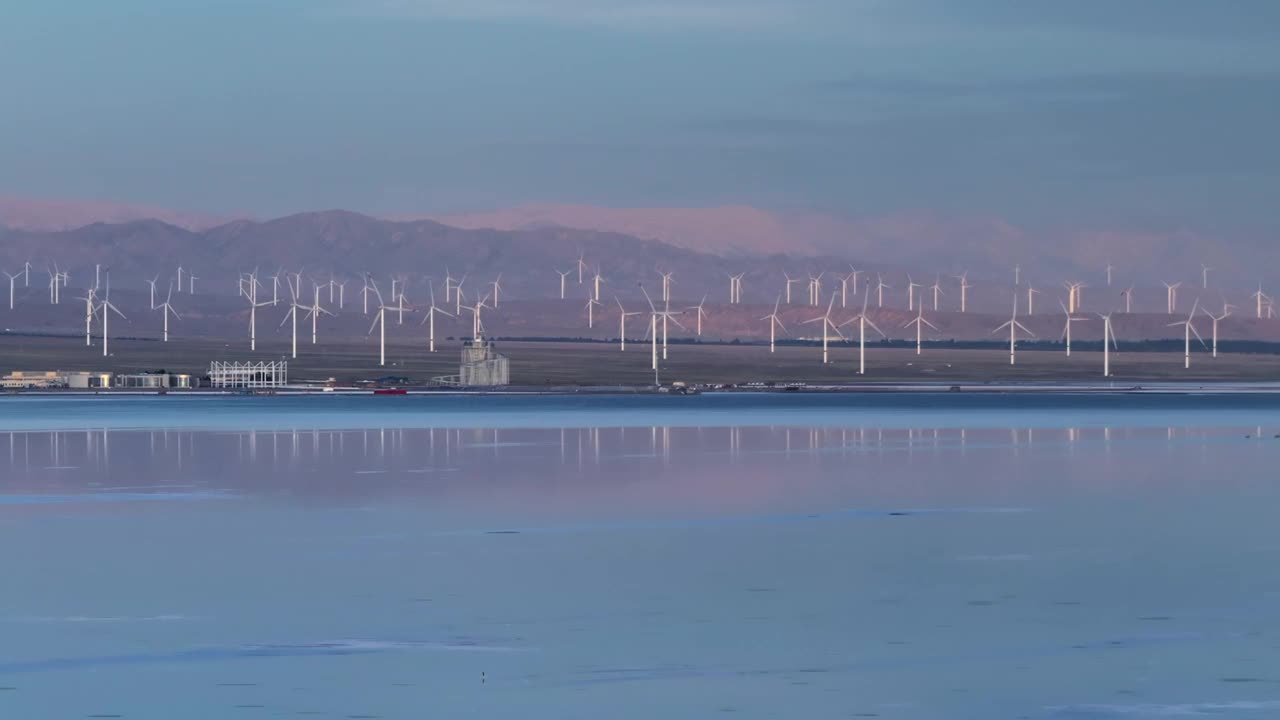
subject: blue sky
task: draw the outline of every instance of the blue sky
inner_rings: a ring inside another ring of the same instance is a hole
[[[0,193],[129,201],[208,211],[245,211],[266,215],[333,206],[372,212],[444,212],[536,202],[578,202],[621,206],[751,204],[774,208],[814,208],[852,215],[928,212],[1000,216],[1028,224],[1182,226],[1208,229],[1265,231],[1278,225],[1271,208],[1280,186],[1280,4],[1269,0],[1073,0],[464,0],[52,0],[5,9],[0,29]]]

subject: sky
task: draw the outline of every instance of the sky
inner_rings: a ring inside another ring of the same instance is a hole
[[[0,32],[0,194],[127,201],[209,212],[247,212],[264,216],[333,206],[375,213],[458,212],[544,201],[634,207],[749,204],[776,209],[818,209],[854,217],[920,213],[999,217],[1035,225],[1129,225],[1257,232],[1280,228],[1272,209],[1280,181],[1280,4],[1271,0],[611,0],[112,0],[9,1]]]

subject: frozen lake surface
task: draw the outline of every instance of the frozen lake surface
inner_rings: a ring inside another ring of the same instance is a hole
[[[1280,401],[1267,396],[874,396],[590,398],[0,398],[0,539],[6,569],[0,606],[0,718],[707,718],[1270,718],[1280,716],[1280,525],[1277,521]]]

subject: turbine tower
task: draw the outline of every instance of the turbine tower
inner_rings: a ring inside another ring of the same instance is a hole
[[[775,347],[776,331],[780,328],[783,332],[787,332],[785,327],[778,314],[779,308],[781,301],[781,294],[777,299],[772,313],[760,319],[770,321],[770,341],[769,345],[770,353],[775,353]]]
[[[869,326],[883,337],[887,337],[867,316],[867,308],[869,300],[869,293],[870,289],[868,286],[864,291],[864,301],[861,313],[857,316],[843,324],[857,323],[859,328],[859,366],[858,375],[865,375],[866,337],[866,328]]]
[[[840,339],[845,339],[838,326],[831,320],[831,316],[834,306],[835,294],[833,293],[827,310],[825,314],[816,318],[804,321],[802,324],[806,324],[820,322],[822,329],[822,350],[823,364],[829,364],[829,345],[830,335],[829,330],[833,330]]]
[[[1234,306],[1224,303],[1222,314],[1217,316],[1214,315],[1207,310],[1202,310],[1212,321],[1212,357],[1217,359],[1218,355],[1219,323],[1231,316]]]
[[[1184,328],[1184,369],[1190,369],[1190,350],[1191,346],[1190,341],[1193,334],[1200,342],[1202,346],[1207,347],[1193,324],[1194,317],[1198,309],[1198,299],[1193,305],[1191,313],[1186,320],[1169,324],[1169,327],[1178,327],[1180,326]]]
[[[433,285],[429,279],[429,295],[430,305],[425,314],[422,324],[427,324],[429,328],[429,353],[435,353],[435,315],[438,313],[450,317],[457,317],[440,308],[435,304]]]
[[[637,311],[627,312],[623,306],[619,298],[615,295],[615,301],[619,307],[620,319],[620,329],[619,333],[620,351],[626,352],[626,317],[639,315],[643,313]]]
[[[916,356],[922,355],[922,341],[923,327],[927,325],[936,332],[939,331],[937,327],[927,320],[923,318],[923,302],[919,305],[917,317],[903,326],[904,329],[915,326],[916,330]]]
[[[998,333],[1006,328],[1009,328],[1010,338],[1010,366],[1016,365],[1016,351],[1017,331],[1021,330],[1027,334],[1027,336],[1034,338],[1036,336],[1032,332],[1019,322],[1017,318],[1017,298],[1015,294],[1011,319],[993,330],[992,334]]]
[[[169,287],[165,302],[155,307],[153,303],[153,309],[161,309],[163,317],[163,342],[167,342],[169,338],[169,316],[172,315],[176,320],[181,320],[180,316],[171,304],[171,297],[173,293],[173,287],[172,283]]]
[[[1104,377],[1111,377],[1111,372],[1110,355],[1112,348],[1119,349],[1115,337],[1112,320],[1112,314],[1099,314],[1099,316],[1104,322],[1104,336],[1103,340],[1104,360]]]

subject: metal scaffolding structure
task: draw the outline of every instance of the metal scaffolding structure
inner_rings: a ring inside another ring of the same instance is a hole
[[[274,388],[286,386],[288,380],[287,361],[247,363],[212,361],[210,365],[209,375],[211,388]]]

